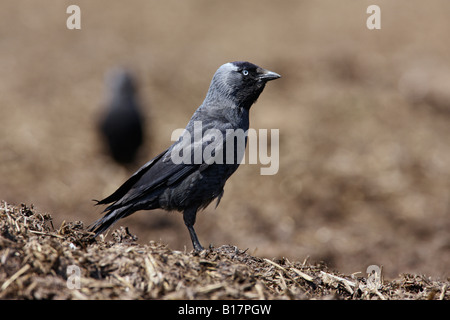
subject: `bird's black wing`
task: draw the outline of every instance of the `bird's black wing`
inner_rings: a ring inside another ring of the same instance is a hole
[[[121,199],[141,178],[148,170],[164,156],[167,151],[166,150],[148,162],[143,166],[136,172],[124,183],[113,193],[109,196],[103,199],[104,200],[97,201],[96,205],[102,205],[112,203],[117,201]]]
[[[151,196],[152,192],[156,195],[166,187],[175,184],[189,175],[198,170],[202,170],[209,165],[205,164],[176,164],[170,160],[171,147],[147,163],[135,173],[121,186],[112,194],[106,198],[97,202],[97,205],[108,204],[112,203],[104,211],[110,211],[120,207],[126,206],[135,200],[145,196]]]
[[[174,163],[171,158],[173,152],[178,152],[187,147],[184,140],[181,138],[166,150],[148,162],[135,173],[121,186],[112,194],[106,198],[97,202],[98,205],[106,204],[110,204],[104,211],[110,211],[130,205],[144,199],[147,205],[149,205],[153,196],[157,197],[166,187],[173,185],[184,179],[195,171],[202,171],[211,166],[203,162],[199,164],[195,162],[193,156],[195,152],[194,148],[200,147],[202,152],[207,145],[221,144],[221,139],[212,141],[205,139],[196,142],[192,141],[192,144],[188,145],[191,149],[191,160],[189,164],[185,163]],[[220,132],[225,132],[227,128],[232,128],[230,123],[222,123],[219,121],[208,121],[203,126],[203,132],[211,128],[221,128]],[[189,123],[187,129],[192,133],[192,128]],[[190,142],[191,140],[185,140]]]

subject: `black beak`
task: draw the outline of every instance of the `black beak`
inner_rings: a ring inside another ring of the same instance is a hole
[[[262,69],[259,73],[259,79],[263,81],[269,81],[277,79],[281,77],[280,75],[274,72],[268,70]]]

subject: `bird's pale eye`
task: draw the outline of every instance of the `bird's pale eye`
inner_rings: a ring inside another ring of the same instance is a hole
[[[247,71],[249,70],[243,70],[242,73],[244,76],[247,76],[249,72]]]

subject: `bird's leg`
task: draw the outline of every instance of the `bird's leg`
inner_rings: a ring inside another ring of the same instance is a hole
[[[204,250],[204,249],[200,243],[198,239],[194,229],[193,226],[187,226],[187,227],[189,231],[193,246],[195,251],[200,251]]]
[[[200,243],[197,236],[193,226],[194,226],[196,218],[196,214],[197,210],[188,209],[184,211],[183,216],[185,224],[188,229],[192,242],[195,251],[200,251],[204,250],[204,249]]]

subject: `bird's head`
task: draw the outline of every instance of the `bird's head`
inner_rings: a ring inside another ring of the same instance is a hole
[[[219,99],[223,98],[232,100],[235,105],[242,108],[249,109],[251,106],[258,98],[268,81],[277,79],[281,77],[279,74],[262,68],[249,62],[243,61],[237,61],[224,64],[217,70],[211,82],[210,88],[208,92],[207,98],[215,99]]]
[[[111,70],[106,74],[106,82],[107,86],[113,97],[118,96],[128,96],[133,95],[136,91],[136,85],[135,80],[131,72],[123,68],[115,68]]]

